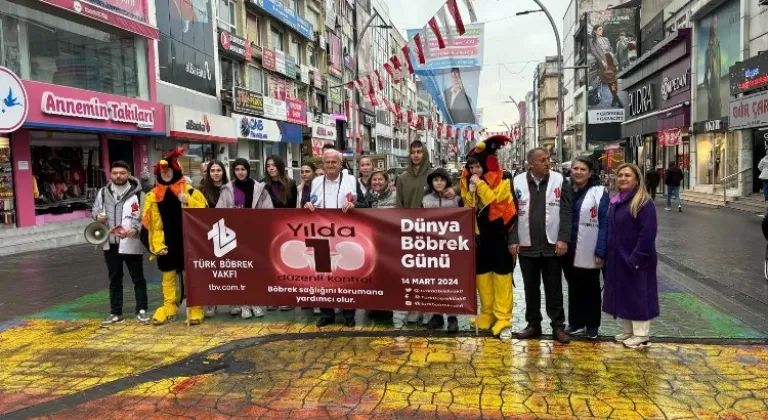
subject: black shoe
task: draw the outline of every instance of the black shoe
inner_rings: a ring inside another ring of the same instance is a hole
[[[447,331],[453,333],[455,333],[459,331],[459,326],[457,318],[454,316],[449,316],[448,318],[448,322]]]
[[[576,334],[581,332],[586,328],[583,326],[577,326],[569,325],[566,329],[565,331],[569,334],[571,335]]]
[[[355,327],[355,319],[353,318],[346,318],[345,321],[345,327]]]
[[[571,340],[567,333],[566,333],[564,328],[561,327],[554,330],[553,335],[553,339],[558,342],[562,344],[569,344]]]
[[[328,317],[322,317],[317,321],[316,325],[319,329],[319,327],[323,327],[335,323],[335,319]]]
[[[517,338],[522,339],[538,338],[542,335],[542,331],[540,326],[533,326],[529,325],[523,330],[517,333]]]
[[[593,339],[593,340],[598,338],[598,328],[596,327],[589,327],[591,328],[587,328],[585,333],[585,337],[589,339]]]
[[[445,323],[443,316],[444,315],[433,315],[432,319],[428,322],[426,328],[429,330],[435,330],[442,329]]]

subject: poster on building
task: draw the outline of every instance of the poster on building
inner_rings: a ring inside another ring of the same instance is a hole
[[[329,56],[329,70],[334,74],[338,76],[342,76],[342,68],[343,64],[342,59],[342,54],[341,39],[337,36],[329,32],[329,36],[328,38],[330,47]]]
[[[427,35],[430,45],[429,52],[425,54],[426,64],[420,64],[415,52],[411,51],[411,60],[414,64],[414,69],[425,89],[436,103],[447,124],[476,126],[477,103],[480,74],[483,63],[484,35],[484,23],[466,25],[466,32],[464,36],[459,36],[454,27],[448,28],[452,33],[453,42],[443,49],[439,49],[436,40]],[[411,39],[421,30],[407,30],[407,36]]]
[[[189,305],[271,305],[416,311],[461,314],[475,314],[477,309],[473,210],[466,208],[446,208],[427,211],[409,209],[366,210],[343,213],[337,210],[318,210],[311,212],[301,209],[289,211],[226,209],[188,209],[183,212],[185,263],[185,280]]]
[[[267,118],[276,120],[281,121],[287,121],[287,105],[286,101],[281,100],[271,97],[263,97],[264,112],[264,116]]]
[[[628,68],[637,60],[638,34],[638,10],[634,8],[612,9],[586,13],[587,25],[587,66],[589,67],[587,76],[588,92],[587,100],[588,124],[620,123],[625,120],[624,105],[620,97],[618,74]]]
[[[214,43],[214,30],[212,24],[211,3],[207,0],[158,0],[154,3],[160,36],[158,43],[159,78],[163,81],[209,95],[216,95],[216,85],[214,51],[216,47]],[[140,1],[135,3],[145,4]]]
[[[730,91],[729,68],[739,61],[740,53],[741,21],[739,16],[740,6],[739,1],[731,0],[700,20],[696,22],[696,75],[697,80],[696,105],[697,120],[701,121],[718,119],[729,115],[728,106]]]
[[[284,101],[293,97],[294,87],[294,81],[272,74],[267,75],[268,92],[270,97]]]
[[[372,74],[374,70],[373,59],[374,52],[373,35],[374,30],[368,30],[358,42],[356,62],[357,62],[358,75],[363,76]],[[356,4],[356,20],[357,28],[361,28],[366,24],[370,17],[370,3],[367,1],[358,1]],[[372,111],[374,110],[369,101],[360,101],[360,107],[364,109]]]

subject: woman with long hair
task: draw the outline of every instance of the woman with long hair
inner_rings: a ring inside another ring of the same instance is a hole
[[[274,207],[269,195],[266,191],[265,185],[250,178],[250,166],[248,160],[239,158],[234,161],[232,169],[233,176],[233,180],[222,187],[220,193],[216,208],[270,209]],[[230,313],[233,316],[241,315],[244,320],[253,317],[260,317],[264,316],[264,309],[258,306],[233,306]]]
[[[302,165],[300,170],[301,182],[298,187],[297,190],[299,196],[297,202],[297,208],[303,208],[305,203],[311,200],[311,191],[312,181],[314,180],[317,168],[311,161]]]
[[[600,183],[599,177],[593,172],[593,163],[590,159],[579,157],[572,162],[570,179],[574,190],[574,196],[572,202],[572,225],[568,251],[562,260],[563,271],[568,284],[568,324],[567,333],[574,334],[586,329],[585,336],[590,339],[597,339],[601,316],[601,299],[600,270],[604,265],[607,253],[609,193]]]
[[[369,156],[364,156],[359,159],[358,165],[359,169],[358,188],[358,195],[364,197],[367,193],[371,186],[371,178],[373,171],[373,159]]]
[[[267,174],[264,181],[267,191],[271,197],[274,208],[296,208],[298,199],[297,187],[294,181],[286,175],[285,162],[278,156],[272,155],[267,158],[265,165],[265,173]]]
[[[206,169],[201,187],[201,191],[207,200],[209,208],[213,208],[217,205],[221,191],[221,188],[229,182],[227,174],[223,162],[216,160],[207,163]]]
[[[605,278],[603,311],[614,316],[624,330],[614,338],[629,348],[640,348],[650,345],[649,334],[650,320],[660,315],[658,292],[657,269],[658,262],[655,242],[657,231],[657,219],[655,205],[643,184],[642,172],[635,164],[624,163],[618,167],[617,174],[618,193],[610,200],[607,260]]]

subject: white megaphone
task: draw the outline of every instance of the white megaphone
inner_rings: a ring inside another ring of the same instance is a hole
[[[105,243],[109,238],[109,232],[108,228],[105,224],[98,222],[93,222],[86,226],[84,233],[85,240],[89,243],[95,245],[100,245]]]

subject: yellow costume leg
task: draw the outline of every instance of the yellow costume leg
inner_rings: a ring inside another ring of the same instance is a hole
[[[493,279],[493,315],[497,319],[492,329],[493,335],[499,335],[504,328],[511,326],[513,302],[512,283],[512,274],[504,274],[490,273]]]
[[[477,327],[480,329],[490,329],[495,320],[493,309],[494,298],[493,277],[493,272],[483,274],[479,274],[476,276],[477,280],[477,286],[480,297],[480,315],[477,319]]]
[[[173,271],[162,272],[162,282],[163,306],[157,309],[153,316],[152,322],[156,325],[161,325],[168,321],[174,321],[178,311],[176,289],[176,272],[174,269]]]
[[[204,318],[204,310],[202,306],[198,306],[194,307],[189,307],[189,320],[192,325],[201,324]]]

